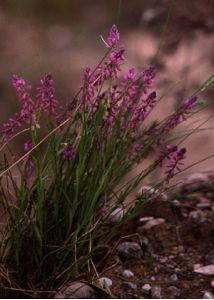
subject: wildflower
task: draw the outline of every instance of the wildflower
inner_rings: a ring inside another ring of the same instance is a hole
[[[63,159],[68,161],[73,159],[75,156],[75,152],[73,146],[70,144],[68,144],[64,150],[63,153]]]
[[[35,168],[35,165],[32,159],[28,156],[27,156],[23,159],[24,165],[24,173],[27,180],[32,174]],[[28,140],[28,141],[24,143],[24,148],[25,152],[26,152],[30,151],[33,147],[32,141],[30,140]]]
[[[23,121],[19,113],[15,113],[14,116],[14,118],[9,118],[7,122],[3,124],[3,129],[1,131],[2,136],[3,134],[3,138],[5,141],[13,135],[14,131],[22,126],[22,123]]]
[[[137,73],[136,75],[136,72],[134,68],[130,68],[132,69],[129,69],[127,73],[124,74],[124,79],[127,81],[133,81],[136,77]]]
[[[117,85],[113,85],[111,91],[106,94],[110,96],[109,97],[108,100],[106,104],[106,110],[104,118],[104,124],[105,124],[111,128],[113,128],[114,124],[115,124],[115,120],[119,113],[121,108],[121,101],[117,101],[118,99],[118,94],[119,96],[121,92],[118,90],[118,86]]]
[[[120,36],[119,32],[116,25],[113,25],[109,33],[109,35],[107,39],[107,47],[110,48],[114,47],[119,40]]]
[[[117,75],[120,70],[121,70],[120,66],[125,59],[124,56],[125,49],[123,45],[121,45],[118,50],[112,51],[109,55],[108,59],[104,64],[99,67],[98,68],[93,81],[94,81],[94,86],[101,86],[105,80],[109,80],[110,79],[112,80],[117,78],[118,77]]]
[[[153,93],[150,93],[146,99],[147,100],[142,101],[142,102],[139,106],[134,109],[132,117],[131,116],[130,128],[135,132],[137,131],[144,120],[145,120],[149,113],[151,109],[155,106],[156,100],[156,92],[151,92]]]
[[[25,80],[23,78],[16,76],[18,75],[13,75],[12,79],[12,83],[14,87],[19,94],[20,98],[21,101],[25,101],[25,99],[27,96],[27,91],[31,89],[31,86],[26,84]]]
[[[161,134],[166,134],[171,130],[173,129],[179,124],[183,121],[186,120],[187,116],[195,106],[197,99],[197,97],[196,96],[185,99],[184,101],[183,101],[179,109],[170,116],[160,129]]]
[[[92,100],[95,93],[95,87],[93,82],[93,78],[91,77],[92,73],[91,69],[88,67],[87,66],[84,70],[82,78],[82,82],[80,98],[81,109],[83,106],[88,107],[91,103],[92,105]]]
[[[24,143],[24,150],[27,152],[31,150],[33,146],[32,143],[31,139],[30,141],[29,139],[28,141]]]
[[[23,122],[29,122],[31,125],[32,126],[36,125],[36,108],[34,102],[30,96],[28,91],[31,89],[31,86],[26,84],[25,80],[23,78],[16,76],[18,75],[13,75],[12,79],[12,83],[18,94],[21,105],[22,103],[22,108],[20,112],[20,121]]]
[[[16,76],[18,75],[13,75],[12,79],[12,83],[19,96],[19,100],[22,106],[20,112],[14,114],[14,117],[9,119],[6,123],[3,124],[3,128],[1,131],[2,136],[3,134],[3,139],[6,140],[12,136],[17,129],[21,128],[21,126],[25,123],[30,123],[32,127],[33,126],[36,125],[36,108],[34,102],[30,96],[29,93],[30,88],[31,90],[31,86],[26,84],[25,80],[23,78]]]
[[[35,168],[35,165],[32,159],[28,158],[25,163],[24,170],[24,172],[26,180],[31,176]]]
[[[52,116],[54,118],[54,122],[58,114],[57,113],[57,108],[58,102],[55,98],[55,90],[52,77],[51,78],[51,74],[47,74],[40,82],[40,86],[37,90],[38,107],[42,109],[48,116]]]
[[[170,179],[174,176],[176,171],[180,171],[180,165],[184,165],[183,164],[181,161],[187,157],[185,157],[186,149],[184,148],[178,149],[177,146],[175,146],[167,145],[163,151],[162,149],[162,154],[159,161],[160,165],[161,166],[162,166],[163,160],[167,158],[170,162],[168,166],[167,164],[167,169],[165,172],[167,175],[166,181],[169,182]]]
[[[153,85],[155,80],[156,75],[156,71],[155,68],[150,66],[151,67],[148,67],[144,68],[140,74],[142,77],[145,84],[149,85]]]

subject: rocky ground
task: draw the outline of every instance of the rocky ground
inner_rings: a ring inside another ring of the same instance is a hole
[[[112,253],[103,269],[99,274],[101,284],[107,287],[109,294],[117,298],[197,298],[212,299],[214,295],[214,176],[214,172],[201,173],[193,174],[187,178],[178,186],[163,199],[157,199],[147,204],[139,217],[126,224],[124,230],[121,234],[121,238],[115,247],[112,247]],[[79,283],[81,287],[74,291],[74,286],[72,285],[67,289],[65,297],[71,297],[78,298],[79,296],[88,298],[101,297],[102,295],[91,287]],[[63,297],[63,293],[57,296]]]

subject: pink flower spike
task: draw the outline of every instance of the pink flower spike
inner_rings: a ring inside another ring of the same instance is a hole
[[[110,48],[114,47],[119,40],[120,36],[119,32],[116,25],[113,25],[109,33],[109,35],[107,39],[107,47]]]

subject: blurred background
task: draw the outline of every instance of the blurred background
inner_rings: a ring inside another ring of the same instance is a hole
[[[105,51],[105,47],[99,35],[106,37],[109,30],[114,22],[118,25],[121,35],[121,39],[126,47],[127,66],[134,66],[138,69],[155,62],[158,71],[157,84],[157,91],[159,95],[176,84],[171,91],[154,111],[151,117],[161,119],[171,112],[174,106],[185,97],[191,95],[214,71],[214,17],[214,0],[121,0],[110,0],[106,1],[96,0],[5,0],[0,2],[0,58],[1,62],[0,75],[0,94],[1,124],[14,114],[17,107],[17,98],[10,81],[12,75],[16,74],[24,77],[35,89],[38,85],[40,79],[48,72],[52,73],[56,84],[57,98],[61,101],[67,101],[72,98],[80,83],[81,72],[85,66],[95,66]],[[193,135],[183,144],[188,148],[187,165],[213,153],[214,143],[213,118],[202,127],[208,129]],[[208,107],[195,116],[193,125],[192,120],[179,128],[191,129],[214,113],[214,90],[201,95]],[[187,171],[190,172],[213,168],[214,159],[211,159]],[[12,145],[18,148],[20,145]]]

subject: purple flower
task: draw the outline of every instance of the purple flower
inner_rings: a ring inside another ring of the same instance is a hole
[[[147,100],[142,101],[142,103],[137,107],[134,110],[131,118],[130,125],[129,125],[131,129],[135,132],[136,132],[139,130],[142,123],[146,118],[151,110],[155,105],[156,101],[156,92],[151,92],[153,93],[150,93],[146,99]]]
[[[116,25],[113,25],[109,33],[109,35],[107,39],[107,47],[110,48],[114,47],[119,40],[120,36],[119,32]]]
[[[19,94],[21,102],[22,101],[24,101],[26,96],[26,92],[31,89],[31,86],[26,84],[25,80],[23,78],[16,76],[18,75],[13,75],[12,79],[12,83],[14,87]]]
[[[15,130],[20,128],[22,125],[23,121],[19,113],[15,113],[14,116],[14,118],[9,118],[9,120],[5,123],[3,125],[3,129],[1,131],[2,136],[3,134],[3,138],[5,141],[12,136]]]
[[[75,152],[73,146],[70,144],[68,144],[64,150],[63,153],[63,159],[68,161],[74,159],[75,155]]]
[[[18,94],[21,105],[22,103],[22,108],[19,115],[21,123],[22,122],[28,122],[32,125],[35,125],[36,123],[36,110],[34,102],[30,96],[28,92],[31,88],[31,86],[26,84],[25,80],[21,78],[16,75],[13,75],[12,79],[12,83]]]
[[[30,141],[29,139],[28,141],[24,143],[24,150],[27,152],[31,150],[33,146],[32,143],[31,139]]]
[[[197,99],[198,98],[194,96],[186,99],[183,101],[179,109],[170,116],[162,126],[160,129],[160,133],[161,135],[165,134],[164,135],[168,134],[170,130],[174,129],[177,125],[186,120],[187,116],[195,106]]]
[[[130,69],[129,69],[127,73],[125,73],[124,77],[125,81],[131,81],[135,80],[137,75],[135,70],[136,69],[132,68]]]
[[[3,123],[3,128],[0,133],[4,135],[3,136],[4,140],[6,140],[12,136],[17,129],[21,128],[21,126],[25,123],[30,123],[32,127],[33,126],[36,125],[36,108],[34,102],[29,94],[29,90],[31,89],[31,86],[26,84],[25,80],[21,78],[16,75],[13,75],[12,79],[12,83],[14,87],[18,94],[20,103],[21,103],[22,107],[19,113],[15,113],[13,118],[9,118],[9,119],[4,125]]]
[[[147,67],[143,69],[141,73],[140,73],[143,79],[144,83],[148,85],[152,85],[154,83],[156,76],[156,70],[155,68],[150,66],[151,67]]]
[[[96,79],[93,81],[96,83],[95,85],[101,86],[105,80],[109,80],[110,79],[112,80],[117,78],[117,75],[120,70],[121,70],[120,66],[124,60],[124,53],[125,51],[124,46],[121,45],[117,51],[113,51],[109,54],[109,58],[103,65],[99,67],[96,74]]]
[[[82,78],[82,83],[80,96],[80,100],[81,108],[85,107],[86,108],[90,106],[91,106],[93,97],[94,97],[95,92],[94,77],[92,77],[92,72],[90,68],[88,67],[87,66],[84,70]]]
[[[47,74],[40,82],[40,86],[37,90],[38,108],[40,108],[49,116],[53,116],[54,121],[55,121],[58,114],[57,111],[58,102],[55,98],[55,92],[54,83],[51,74]]]
[[[30,154],[29,156],[27,156],[23,159],[24,165],[24,172],[26,179],[27,180],[32,174],[35,168],[35,164],[33,160],[30,158]],[[26,152],[30,151],[33,147],[32,140],[28,140],[28,141],[24,143],[24,148],[25,152]]]
[[[32,175],[35,168],[35,164],[32,159],[28,158],[25,163],[24,170],[24,172],[26,180],[28,180],[31,175]]]
[[[185,148],[178,149],[177,146],[174,146],[168,145],[161,151],[161,155],[159,159],[160,166],[162,167],[163,162],[166,158],[167,159],[171,162],[167,165],[167,169],[165,172],[167,175],[166,182],[168,183],[170,179],[174,176],[176,171],[181,171],[180,166],[183,165],[183,162],[180,162],[186,158],[185,156],[186,150]]]

